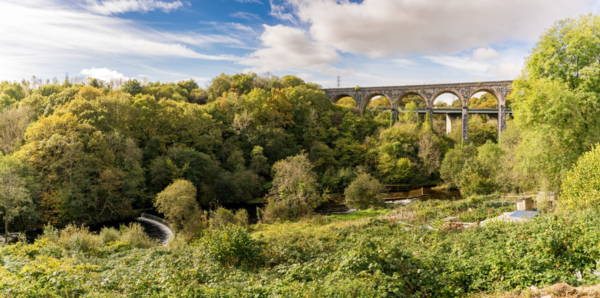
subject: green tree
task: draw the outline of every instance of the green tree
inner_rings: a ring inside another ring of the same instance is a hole
[[[121,88],[123,91],[135,96],[139,94],[143,91],[143,88],[140,83],[137,79],[133,79],[124,83]]]
[[[273,220],[278,218],[283,219],[296,219],[309,213],[320,204],[323,200],[318,188],[319,187],[316,174],[312,171],[313,167],[308,158],[307,154],[303,153],[295,156],[289,157],[274,164],[272,171],[273,180],[266,210],[265,218]]]
[[[512,102],[516,125],[520,128],[522,141],[518,149],[520,167],[540,190],[558,191],[562,180],[569,169],[583,153],[590,150],[594,144],[600,142],[600,120],[597,116],[600,112],[600,81],[598,77],[600,70],[597,60],[600,55],[600,37],[597,33],[600,29],[600,16],[590,14],[559,21],[541,37],[527,60],[522,74],[513,84],[513,90],[509,98]]]
[[[24,134],[31,121],[32,111],[26,107],[19,107],[6,110],[0,113],[0,150],[6,155],[11,154],[15,148],[20,146],[24,136]]]
[[[344,192],[346,205],[351,206],[349,207],[360,209],[365,209],[371,206],[377,206],[384,202],[384,193],[386,192],[386,188],[376,179],[369,174],[362,172],[364,173],[359,173],[355,180],[346,188]]]
[[[444,157],[440,170],[440,174],[444,182],[448,183],[450,187],[459,188],[461,179],[461,174],[466,163],[475,158],[477,154],[477,148],[472,145],[468,145],[470,146],[459,147],[449,150]]]
[[[560,204],[565,208],[573,210],[582,210],[590,208],[598,208],[600,205],[600,146],[596,145],[591,151],[585,153],[580,157],[575,165],[566,175],[561,188]]]
[[[379,159],[378,170],[381,177],[386,181],[390,183],[405,183],[410,179],[413,174],[413,166],[411,162],[408,158],[396,158],[388,154],[383,154]]]
[[[191,182],[182,179],[178,179],[168,186],[162,192],[158,193],[155,199],[154,205],[160,213],[164,214],[165,218],[175,229],[179,229],[183,228],[187,221],[193,218],[200,210],[197,202],[196,201],[196,188]]]
[[[2,214],[5,225],[5,243],[8,243],[9,239],[8,237],[9,233],[8,229],[10,223],[26,209],[28,205],[32,204],[32,201],[24,180],[17,171],[14,166],[14,161],[7,157],[3,157],[0,163],[0,208],[2,208]]]

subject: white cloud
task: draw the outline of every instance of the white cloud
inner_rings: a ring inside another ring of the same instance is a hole
[[[401,67],[405,68],[409,68],[417,65],[415,62],[407,59],[393,59],[392,61]]]
[[[365,0],[359,3],[342,0],[287,0],[288,4],[293,6],[296,17],[310,27],[311,37],[317,42],[331,46],[343,52],[366,54],[371,57],[380,57],[394,55],[425,54],[453,54],[477,47],[483,47],[508,40],[518,40],[533,41],[557,20],[589,11],[590,5],[588,0],[502,0],[456,0],[450,1],[428,0]],[[278,6],[277,12],[284,13],[282,6]]]
[[[170,2],[151,0],[86,0],[86,8],[96,13],[104,15],[122,14],[128,12],[137,12],[146,13],[150,11],[159,10],[168,13],[190,3],[180,1]]]
[[[494,59],[499,57],[499,55],[497,51],[492,48],[478,48],[474,50],[472,59],[475,60],[489,60]]]
[[[99,15],[83,10],[74,9],[52,1],[34,0],[25,1],[8,0],[0,2],[0,27],[2,31],[0,38],[0,79],[24,77],[36,74],[51,73],[55,74],[64,72],[67,66],[75,64],[78,70],[83,65],[89,65],[103,58],[118,63],[130,63],[132,58],[157,57],[172,57],[214,60],[235,60],[235,57],[223,55],[209,55],[197,52],[189,46],[203,46],[213,43],[240,43],[235,40],[225,36],[174,33],[157,31],[138,26],[134,22],[115,17]]]
[[[285,5],[281,5],[277,4],[274,3],[274,0],[269,0],[270,2],[271,10],[269,14],[274,17],[278,19],[283,21],[287,21],[295,24],[297,23],[296,19],[293,15],[292,13],[286,12],[286,8]]]
[[[232,17],[239,18],[247,20],[261,20],[260,16],[252,13],[239,11],[231,14],[229,15]]]
[[[236,0],[237,2],[244,3],[252,3],[263,4],[262,1],[258,0]]]
[[[241,64],[251,66],[253,71],[260,72],[278,71],[302,68],[316,70],[330,67],[329,64],[336,62],[338,57],[336,52],[333,48],[316,43],[309,39],[303,30],[281,25],[272,26],[264,25],[265,29],[260,39],[265,47],[249,55],[240,61]]]
[[[489,68],[488,64],[479,61],[475,61],[468,57],[460,57],[445,55],[441,55],[437,56],[425,56],[424,58],[432,62],[453,68],[463,70],[473,74],[481,75],[486,73],[484,72]]]
[[[228,23],[228,25],[229,25],[233,28],[240,31],[254,32],[255,31],[251,28],[247,26],[237,23]]]
[[[509,63],[500,63],[496,65],[491,66],[488,70],[488,72],[498,77],[505,78],[514,78],[520,74],[522,69],[522,64],[507,62]]]
[[[314,75],[310,73],[298,73],[300,74],[296,74],[296,76],[304,80],[304,81],[308,81],[314,78]]]
[[[434,63],[446,66],[452,68],[464,71],[469,74],[480,77],[484,77],[498,79],[514,79],[521,71],[524,61],[525,54],[523,50],[513,49],[505,50],[499,53],[495,50],[491,48],[484,49],[476,48],[471,56],[467,55],[439,55],[425,56],[424,58]]]
[[[319,70],[322,74],[341,75],[348,75],[356,73],[356,72],[353,68],[341,69],[331,66]]]
[[[124,76],[123,74],[118,72],[114,70],[111,70],[107,68],[96,68],[92,67],[91,69],[85,69],[81,70],[80,75],[83,75],[87,77],[96,78],[104,81],[109,82],[113,79],[119,79],[128,80],[129,78]]]

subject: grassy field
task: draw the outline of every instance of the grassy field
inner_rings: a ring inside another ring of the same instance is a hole
[[[444,229],[443,219],[450,215],[481,220],[498,198],[482,197],[457,202],[422,202],[406,207],[395,206],[390,209],[364,210],[345,215],[313,216],[300,221],[253,225],[249,227],[231,226],[223,229],[206,231],[190,244],[177,239],[165,247],[146,242],[142,236],[127,230],[96,235],[77,229],[59,232],[49,231],[34,244],[17,243],[0,248],[0,293],[5,297],[460,297],[468,295],[500,295],[504,292],[565,282],[575,285],[600,283],[593,270],[600,270],[600,214],[594,211],[571,214],[550,211],[526,223],[516,224],[497,223],[465,230]],[[583,277],[579,282],[574,274],[579,271]]]

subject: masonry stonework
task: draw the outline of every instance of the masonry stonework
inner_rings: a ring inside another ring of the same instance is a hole
[[[394,120],[398,117],[399,104],[403,98],[409,95],[414,94],[421,96],[425,101],[427,105],[428,117],[433,117],[431,112],[434,107],[433,103],[438,96],[442,94],[449,93],[454,94],[462,101],[463,138],[468,144],[468,100],[475,94],[479,92],[487,92],[493,95],[498,101],[498,127],[499,133],[506,129],[506,98],[512,89],[511,87],[512,81],[493,81],[489,82],[456,83],[448,84],[439,84],[421,85],[399,86],[377,87],[342,88],[323,89],[332,102],[337,102],[340,98],[348,96],[353,98],[356,102],[361,114],[373,97],[380,96],[384,96],[390,101]]]

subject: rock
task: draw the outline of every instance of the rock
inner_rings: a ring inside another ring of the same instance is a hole
[[[576,294],[577,292],[577,290],[573,287],[565,283],[558,283],[548,288],[549,290],[550,291],[557,294],[562,295]]]

